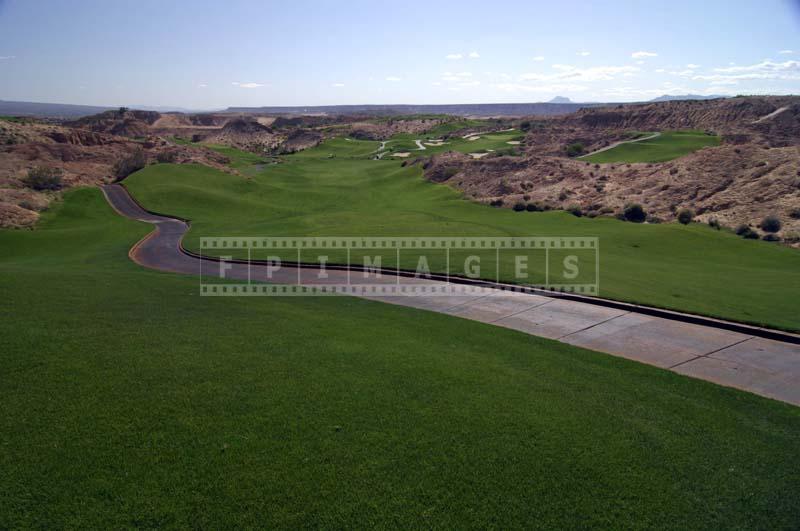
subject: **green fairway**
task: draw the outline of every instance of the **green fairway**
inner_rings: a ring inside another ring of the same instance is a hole
[[[677,224],[639,225],[606,218],[578,218],[563,212],[532,213],[490,208],[467,201],[451,188],[424,181],[419,165],[401,167],[398,161],[368,159],[376,143],[338,139],[286,159],[286,163],[267,167],[245,179],[199,166],[155,165],[133,175],[125,183],[145,207],[191,219],[193,225],[185,241],[186,247],[197,250],[202,236],[598,236],[600,243],[600,296],[794,330],[800,329],[800,254],[797,250],[759,241],[750,241],[697,224],[686,226]],[[514,267],[510,257],[501,256],[501,279],[511,280]],[[446,266],[444,254],[431,256],[431,269],[444,271]],[[414,269],[417,257],[403,256],[401,266]],[[386,256],[383,265],[394,266],[394,254]],[[494,268],[483,271],[483,277],[496,278]],[[345,257],[331,252],[331,261],[344,261]]]
[[[0,336],[4,341],[0,354],[0,528],[419,528],[583,528],[590,527],[793,528],[800,519],[796,495],[800,488],[800,409],[643,365],[511,331],[443,315],[350,298],[199,298],[197,279],[145,270],[130,262],[126,251],[151,227],[116,216],[95,188],[67,192],[64,204],[47,211],[35,231],[0,231]],[[140,190],[150,172],[167,170],[179,189],[190,189],[187,178],[220,180],[191,168],[152,167],[141,176]],[[394,163],[382,178],[442,194],[442,205],[453,200],[448,191],[408,177]],[[222,185],[193,196],[205,203],[225,204],[229,190]],[[277,216],[265,195],[240,208]],[[277,203],[288,198],[276,180],[269,188]],[[340,226],[343,214],[334,212],[334,226]],[[266,187],[260,175],[252,187]]]
[[[615,147],[589,156],[581,157],[582,160],[594,163],[611,163],[662,162],[671,160],[688,154],[704,147],[719,145],[721,139],[717,136],[709,135],[701,131],[675,131],[671,132],[663,132],[657,137],[639,141],[622,143]]]
[[[447,151],[456,151],[464,153],[474,153],[491,152],[510,153],[515,150],[515,145],[507,142],[519,143],[524,137],[519,130],[500,131],[488,133],[480,133],[470,137],[456,136],[443,140],[439,140],[441,132],[437,130],[422,135],[408,134],[399,134],[392,137],[387,144],[387,148],[392,152],[409,152],[413,155],[426,156]],[[419,140],[426,149],[421,150],[415,140]],[[387,156],[391,156],[390,152]]]

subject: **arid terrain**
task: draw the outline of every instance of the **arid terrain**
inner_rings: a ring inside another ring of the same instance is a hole
[[[699,222],[713,220],[731,227],[746,223],[754,227],[767,215],[779,216],[783,224],[782,234],[791,240],[800,227],[796,209],[800,203],[800,97],[741,97],[701,101],[678,101],[585,108],[563,116],[538,116],[485,120],[464,120],[443,116],[378,117],[352,114],[346,116],[227,113],[185,114],[121,109],[56,123],[27,118],[0,120],[0,226],[31,226],[57,192],[32,190],[23,183],[28,170],[41,166],[61,168],[65,187],[114,181],[114,164],[141,149],[148,162],[166,161],[203,164],[228,171],[225,156],[203,146],[227,146],[263,155],[282,155],[314,147],[327,138],[344,135],[361,140],[387,141],[398,135],[408,138],[433,132],[438,141],[515,126],[526,132],[514,155],[488,152],[470,155],[453,151],[433,155],[423,152],[400,153],[403,163],[423,166],[427,179],[457,187],[470,199],[508,208],[523,204],[530,209],[569,209],[587,216],[617,215],[627,203],[642,204],[650,222],[673,221],[679,209],[690,208]],[[592,163],[567,154],[567,146],[580,145],[580,154],[593,152],[640,134],[691,129],[718,135],[721,143],[663,163]]]

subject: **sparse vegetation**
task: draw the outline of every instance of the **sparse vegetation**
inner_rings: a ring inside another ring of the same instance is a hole
[[[577,217],[582,217],[583,213],[581,206],[576,204],[572,204],[572,205],[567,206],[566,211],[572,214]]]
[[[173,150],[165,150],[167,151],[162,151],[157,154],[156,157],[157,162],[162,163],[174,163],[177,159],[178,153]]]
[[[754,230],[749,226],[745,224],[740,224],[735,231],[736,234],[746,239],[758,239],[759,235],[757,231]]]
[[[762,230],[768,233],[776,233],[781,230],[782,224],[779,218],[773,215],[771,215],[766,217],[761,221],[759,225]]]
[[[568,157],[577,157],[581,155],[585,152],[585,148],[584,144],[579,142],[568,144],[566,148],[566,153]]]
[[[39,191],[51,191],[60,190],[63,186],[63,172],[60,168],[39,166],[30,170],[23,181],[25,185],[32,189]]]
[[[647,215],[644,209],[640,204],[636,203],[632,203],[625,206],[622,213],[625,220],[636,223],[641,223],[645,221],[647,217]]]
[[[688,208],[681,208],[677,213],[677,218],[678,222],[684,225],[691,223],[694,217],[694,211]]]
[[[121,180],[127,177],[131,174],[145,167],[147,162],[145,153],[141,148],[137,148],[131,155],[117,162],[113,169],[114,176],[117,181]]]
[[[721,225],[718,219],[714,217],[712,217],[708,219],[708,225],[712,228],[717,230],[721,230]]]

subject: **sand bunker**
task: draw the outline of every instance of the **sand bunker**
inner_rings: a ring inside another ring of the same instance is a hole
[[[398,157],[405,158],[410,156],[412,154],[409,152],[399,152],[397,153],[393,153],[392,156],[394,157]]]
[[[426,142],[425,145],[427,146],[434,147],[438,147],[446,144],[446,142],[439,140],[435,141]]]
[[[469,155],[475,159],[479,159],[488,155],[490,154],[487,152],[483,152],[485,153],[469,153]]]
[[[520,145],[521,143],[521,141],[507,141],[506,143],[510,145]]]
[[[468,137],[467,140],[469,141],[473,141],[477,140],[481,138],[480,136],[476,136],[472,137]]]

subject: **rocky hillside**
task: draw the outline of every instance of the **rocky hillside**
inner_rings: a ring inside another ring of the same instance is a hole
[[[591,215],[613,215],[629,202],[641,203],[654,220],[673,221],[678,209],[688,208],[694,211],[698,221],[716,220],[731,227],[744,223],[755,227],[766,215],[777,215],[783,223],[785,234],[800,232],[800,221],[797,217],[800,206],[800,97],[748,97],[720,100],[667,102],[582,110],[568,117],[523,120],[528,131],[522,147],[524,155],[520,157],[491,157],[476,161],[459,154],[445,154],[426,162],[426,175],[429,179],[447,183],[462,190],[471,198],[510,207],[520,203],[558,209],[574,206]],[[722,135],[723,143],[665,163],[639,164],[594,164],[566,157],[564,147],[571,142],[581,142],[591,151],[622,139],[633,131],[653,131],[688,128],[712,130]]]
[[[194,147],[178,146],[157,137],[149,137],[138,142],[129,138],[83,129],[77,129],[35,122],[16,122],[0,120],[0,227],[22,227],[34,224],[42,211],[56,195],[56,191],[38,191],[31,188],[24,182],[29,171],[37,167],[55,168],[62,171],[64,187],[98,184],[114,180],[114,165],[141,149],[147,162],[153,162],[159,159],[180,163],[201,163],[225,171],[230,171],[226,165],[227,159],[214,151]]]

